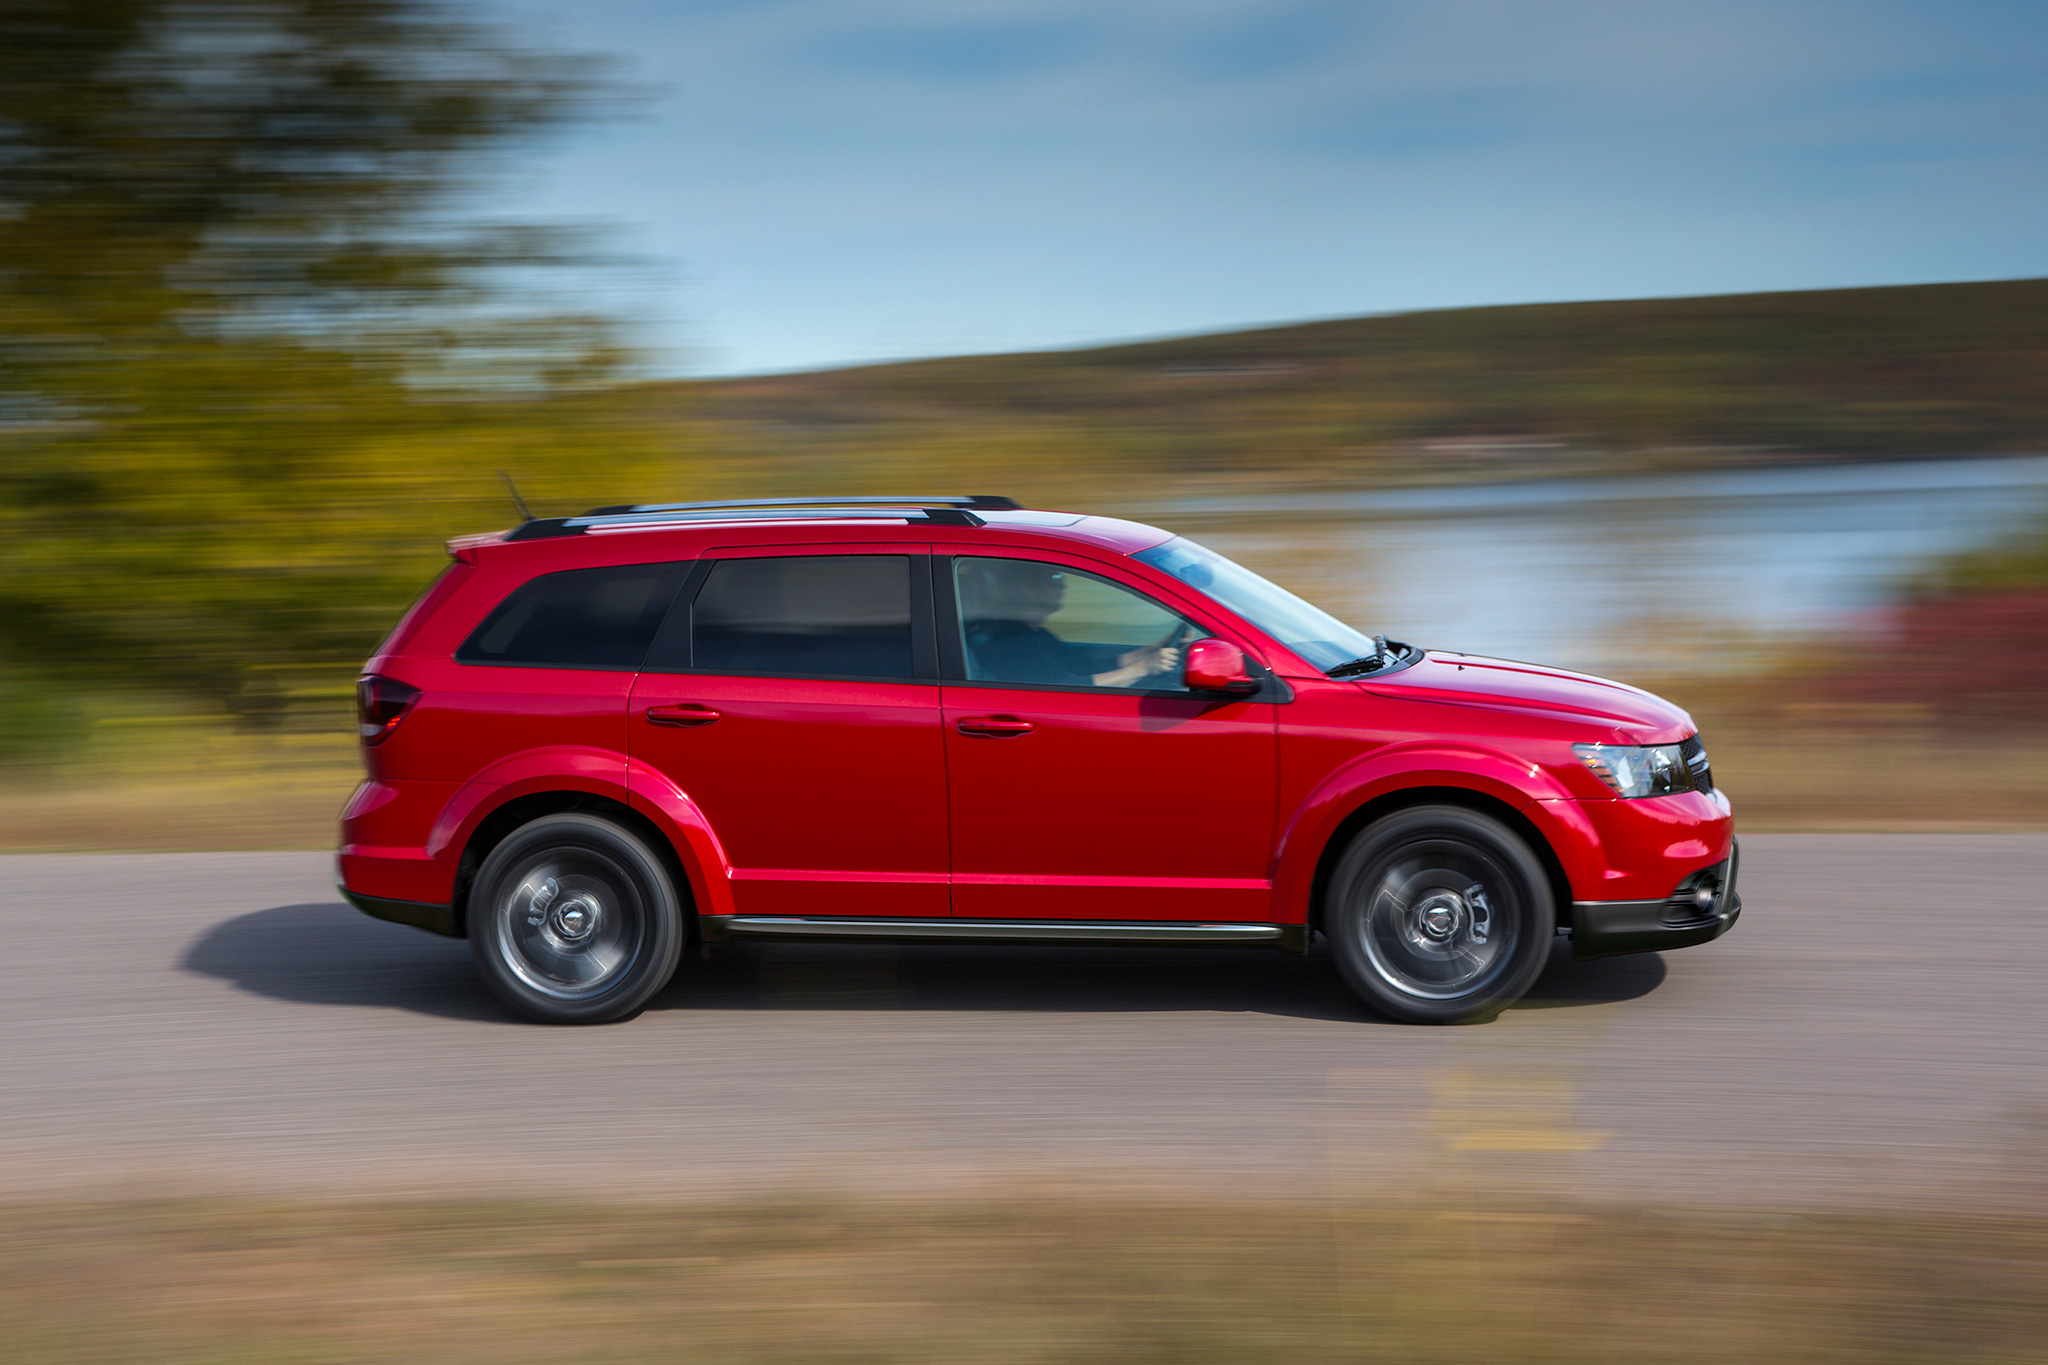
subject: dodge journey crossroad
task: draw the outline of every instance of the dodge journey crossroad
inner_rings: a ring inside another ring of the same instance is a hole
[[[452,562],[367,662],[357,690],[366,779],[342,813],[339,875],[347,898],[371,916],[468,939],[482,977],[509,1009],[540,1022],[604,1022],[632,1015],[669,982],[686,947],[741,938],[1263,945],[1304,953],[1319,934],[1346,982],[1379,1013],[1418,1024],[1482,1021],[1524,995],[1563,933],[1579,958],[1688,947],[1725,933],[1740,912],[1731,810],[1686,713],[1635,687],[1551,668],[1427,649],[1365,634],[1204,546],[1134,521],[1029,509],[986,495],[619,506],[451,541]]]

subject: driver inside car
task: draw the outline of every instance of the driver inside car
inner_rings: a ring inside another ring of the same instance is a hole
[[[1186,622],[1177,622],[1158,643],[1132,648],[1064,640],[1043,624],[1065,603],[1067,573],[1052,564],[1028,560],[972,559],[957,564],[959,598],[970,677],[989,681],[1120,688],[1148,684],[1156,688],[1180,688],[1181,640],[1191,629]]]

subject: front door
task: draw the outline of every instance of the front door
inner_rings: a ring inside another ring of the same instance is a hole
[[[725,850],[740,914],[941,917],[949,914],[944,762],[925,546],[834,546],[712,551],[672,611],[634,688],[630,706],[631,754],[665,772],[702,810]]]
[[[946,659],[944,729],[950,798],[955,916],[982,918],[1270,922],[1277,741],[1274,702],[1195,695],[1180,680],[1184,644],[1211,632],[1130,586],[1067,562],[988,556],[938,560],[942,651]]]

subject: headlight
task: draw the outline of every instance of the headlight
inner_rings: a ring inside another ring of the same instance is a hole
[[[1680,745],[1631,746],[1580,743],[1572,746],[1575,753],[1590,771],[1618,795],[1631,798],[1663,795],[1699,789],[1700,784]],[[1705,771],[1704,754],[1699,769]]]

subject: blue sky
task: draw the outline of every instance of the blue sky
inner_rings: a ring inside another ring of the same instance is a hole
[[[1494,303],[2048,275],[2048,2],[1977,1],[1370,0],[1037,0],[491,0],[549,46],[614,55],[649,95],[630,118],[573,134],[527,165],[501,201],[517,213],[595,222],[639,261],[630,293],[665,373],[753,372],[932,354],[1054,346],[1362,313]]]

